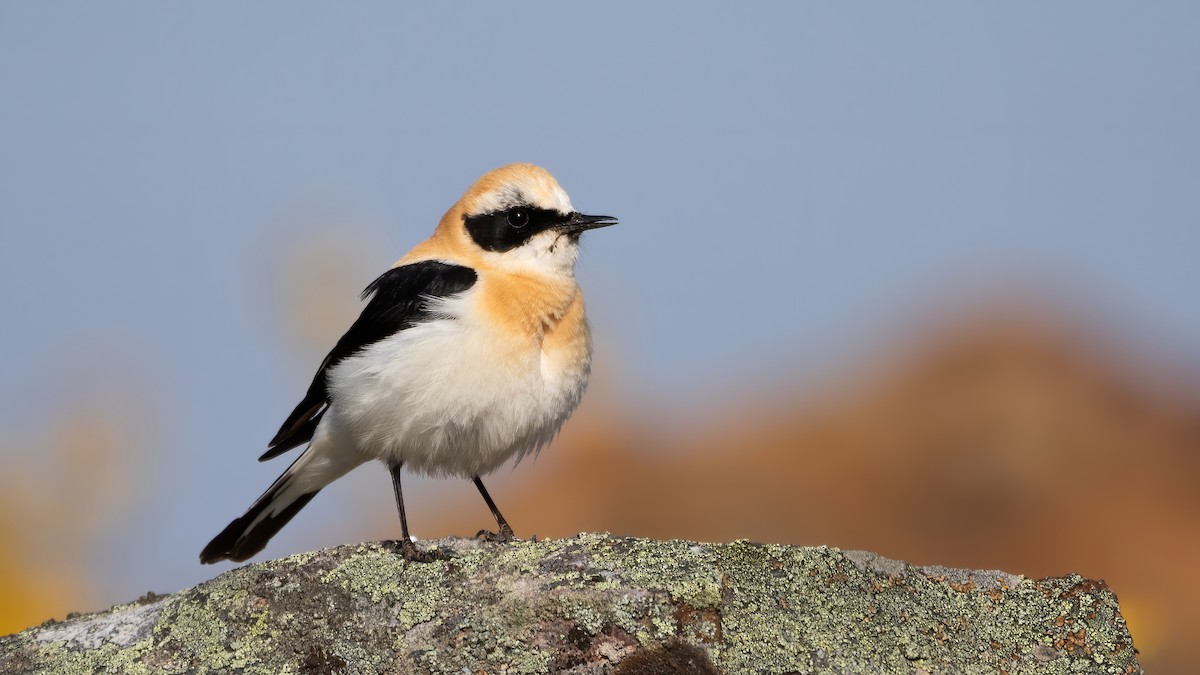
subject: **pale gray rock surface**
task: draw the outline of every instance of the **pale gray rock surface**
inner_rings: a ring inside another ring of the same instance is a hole
[[[442,557],[429,563],[407,562],[390,543],[347,546],[243,566],[190,589],[36,627],[0,640],[0,673],[611,673],[664,672],[777,673],[1085,673],[1136,674],[1142,671],[1115,597],[1102,583],[1075,576],[1034,580],[1001,572],[917,567],[864,552],[745,543],[708,544],[584,534],[571,539],[501,544],[455,539],[422,543]]]

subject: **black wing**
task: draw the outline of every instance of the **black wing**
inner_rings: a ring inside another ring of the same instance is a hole
[[[328,371],[342,360],[378,341],[418,323],[429,315],[425,299],[452,295],[469,289],[476,282],[477,274],[471,268],[434,261],[423,261],[389,269],[364,289],[363,297],[372,296],[362,313],[322,362],[304,398],[283,424],[258,461],[270,459],[310,440],[329,403],[327,384]]]

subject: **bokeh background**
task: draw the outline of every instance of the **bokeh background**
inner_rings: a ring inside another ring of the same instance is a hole
[[[319,360],[360,309],[356,293],[422,237],[478,174],[511,161],[534,161],[554,171],[581,210],[619,215],[621,226],[588,235],[578,274],[588,295],[597,345],[592,391],[553,447],[488,484],[520,535],[565,536],[587,529],[656,537],[757,540],[868,549],[917,563],[1002,569],[1035,577],[1076,572],[1107,580],[1120,599],[1147,668],[1182,674],[1200,658],[1200,587],[1190,581],[1200,561],[1200,17],[1196,4],[1065,3],[1012,5],[604,3],[405,7],[392,3],[7,3],[0,17],[0,634],[66,614],[193,585],[229,567],[200,567],[197,552],[287,465],[253,461],[305,388]],[[386,471],[371,464],[324,491],[269,547],[263,557],[398,534]],[[492,521],[469,482],[408,479],[410,519],[418,537],[469,535]]]

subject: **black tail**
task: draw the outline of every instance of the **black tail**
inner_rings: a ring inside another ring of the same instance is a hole
[[[270,539],[300,511],[317,493],[319,489],[290,498],[284,494],[293,475],[292,467],[287,471],[261,496],[254,503],[243,516],[233,521],[204,548],[200,555],[200,563],[209,564],[225,559],[240,562],[248,559],[263,550]],[[254,522],[280,499],[291,499],[278,513],[265,516]]]

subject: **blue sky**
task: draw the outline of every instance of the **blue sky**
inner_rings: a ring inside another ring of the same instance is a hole
[[[159,415],[152,499],[94,552],[97,573],[116,600],[193,584],[214,572],[195,563],[198,549],[283,469],[252,461],[301,393],[317,361],[291,353],[267,281],[303,212],[308,224],[367,242],[365,264],[350,286],[360,288],[428,233],[445,210],[480,173],[509,161],[535,161],[554,172],[581,210],[619,215],[621,226],[587,237],[579,272],[596,326],[598,367],[618,371],[631,399],[685,407],[715,380],[749,381],[769,373],[802,373],[853,355],[852,345],[882,333],[909,309],[1007,284],[1075,297],[1099,307],[1113,332],[1200,363],[1200,199],[1200,12],[1194,4],[1065,3],[1024,5],[786,3],[759,5],[595,3],[407,7],[391,3],[6,3],[0,7],[0,281],[4,319],[0,422],[8,437],[32,433],[64,396],[107,397],[120,407],[122,377],[144,382]],[[309,522],[333,522],[337,509],[328,504]],[[0,463],[16,458],[16,446],[0,448]]]

